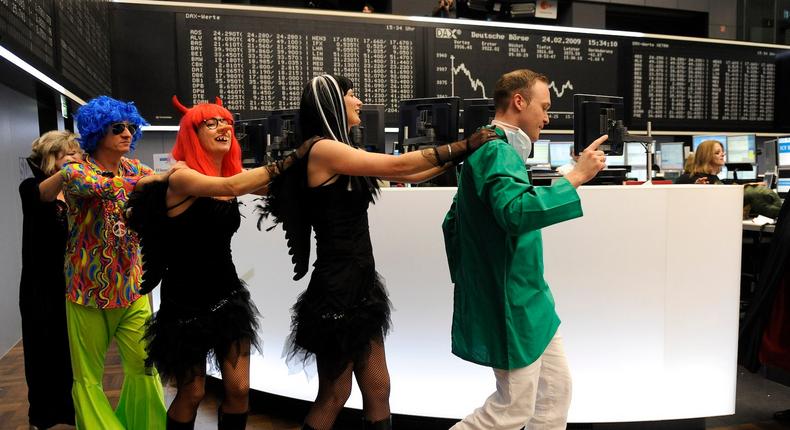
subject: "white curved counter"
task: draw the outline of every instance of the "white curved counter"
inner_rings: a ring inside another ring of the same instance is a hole
[[[580,191],[585,217],[544,229],[546,279],[554,292],[574,382],[570,422],[648,421],[734,414],[739,294],[742,188],[738,186],[691,186],[665,186],[583,187]],[[371,233],[378,270],[386,280],[394,307],[392,332],[385,343],[392,382],[391,406],[393,413],[459,419],[480,405],[495,388],[491,370],[461,360],[450,354],[450,330],[453,296],[446,262],[440,225],[456,189],[448,188],[384,189],[378,203],[369,209]],[[262,316],[263,356],[253,356],[251,386],[256,390],[299,399],[313,400],[318,382],[302,373],[290,375],[281,355],[290,324],[290,307],[308,282],[309,274],[299,282],[292,281],[292,267],[281,229],[258,232],[252,199],[245,198],[243,223],[233,242],[234,261],[241,277],[246,280]],[[356,387],[347,406],[361,408],[361,398]]]

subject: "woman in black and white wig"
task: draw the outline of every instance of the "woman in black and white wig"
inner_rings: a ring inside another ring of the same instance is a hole
[[[303,277],[308,271],[311,229],[315,229],[317,258],[309,285],[294,305],[288,358],[290,367],[315,359],[319,378],[318,394],[305,420],[304,429],[329,430],[350,395],[354,375],[362,393],[366,429],[391,429],[389,402],[390,383],[383,340],[390,326],[390,303],[382,280],[376,272],[368,228],[367,209],[379,192],[377,178],[410,183],[425,181],[451,168],[479,146],[494,137],[490,130],[483,130],[465,140],[396,156],[367,152],[353,146],[349,137],[349,128],[360,123],[359,111],[363,103],[355,96],[352,81],[340,76],[322,75],[311,80],[304,88],[300,102],[299,125],[301,136],[309,144],[307,154],[271,184],[263,216],[273,215],[275,222],[282,222],[295,265],[295,280]]]

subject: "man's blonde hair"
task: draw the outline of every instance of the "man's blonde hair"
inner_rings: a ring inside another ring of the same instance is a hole
[[[496,83],[493,99],[497,111],[500,112],[507,110],[512,97],[515,93],[519,93],[525,100],[529,104],[531,100],[531,89],[536,82],[539,81],[549,84],[549,79],[544,75],[528,69],[521,69],[512,71],[501,76]]]

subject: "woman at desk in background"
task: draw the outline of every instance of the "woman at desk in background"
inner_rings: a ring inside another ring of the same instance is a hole
[[[690,171],[686,172],[675,180],[675,184],[722,184],[721,180],[717,176],[721,171],[725,163],[725,152],[721,143],[714,140],[706,140],[699,145],[693,156],[693,162]]]

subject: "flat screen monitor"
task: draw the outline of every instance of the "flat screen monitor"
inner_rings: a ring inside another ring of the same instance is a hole
[[[790,178],[778,178],[777,183],[777,191],[782,198],[786,198],[787,193],[790,192]]]
[[[726,152],[727,148],[727,137],[723,135],[695,135],[692,139],[692,151],[696,151],[696,150],[700,143],[707,140],[714,140],[720,142],[723,146]]]
[[[608,167],[612,167],[625,166],[626,164],[625,159],[625,155],[607,155],[606,158],[606,166]]]
[[[728,170],[726,166],[723,166],[720,171],[718,175],[719,179],[723,181],[729,179],[733,179],[733,173]]]
[[[360,125],[352,127],[350,138],[355,145],[371,152],[385,153],[385,104],[364,104],[360,111],[360,117],[361,121]]]
[[[726,153],[727,163],[739,163],[756,164],[756,144],[755,135],[751,135],[727,136]]]
[[[766,140],[757,143],[757,159],[758,173],[763,175],[769,172],[775,172],[777,165],[777,139],[772,139],[770,140]]]
[[[268,131],[268,118],[261,118],[257,119],[247,119],[234,122],[234,130],[242,152],[242,165],[245,167],[256,167],[266,163],[265,156],[268,149],[268,143],[270,139]]]
[[[495,108],[493,99],[485,98],[477,98],[473,99],[464,99],[462,103],[463,113],[462,112],[464,137],[468,137],[481,127],[490,124],[495,116]]]
[[[288,109],[286,110],[278,110],[272,111],[268,119],[269,134],[270,138],[269,143],[271,152],[277,156],[284,155],[297,147],[301,144],[298,129],[299,109]]]
[[[403,145],[433,145],[453,142],[458,140],[459,122],[460,98],[456,97],[442,97],[440,98],[426,98],[402,100],[399,104],[399,132],[398,141]]]
[[[790,136],[786,137],[781,137],[777,139],[777,158],[779,167],[790,167]]]
[[[574,94],[573,100],[574,104],[574,154],[580,154],[591,143],[602,135],[609,133],[610,127],[620,121],[621,126],[624,115],[623,98],[599,95],[579,94]],[[611,154],[618,155],[622,154],[622,142],[614,138],[611,133],[608,141],[603,143],[599,148],[604,151],[607,155]]]
[[[626,146],[626,164],[632,166],[632,170],[635,169],[646,169],[646,156],[645,147],[641,143],[635,142],[629,142]]]
[[[572,158],[571,153],[573,145],[573,142],[549,142],[549,158],[551,167],[556,168],[571,163]]]
[[[527,159],[526,164],[530,166],[549,165],[549,141],[545,140],[539,140],[533,143],[531,157]]]
[[[660,144],[660,166],[663,171],[682,171],[684,166],[684,146],[682,142],[667,142]]]
[[[739,181],[743,180],[748,181],[752,181],[757,179],[757,167],[758,166],[754,165],[751,170],[738,170],[737,173],[737,178]]]

